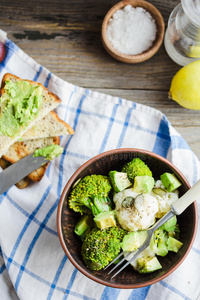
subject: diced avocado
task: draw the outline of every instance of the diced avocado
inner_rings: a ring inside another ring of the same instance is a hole
[[[136,176],[134,179],[134,184],[133,188],[134,192],[139,193],[149,193],[152,189],[154,186],[154,178],[151,176],[146,175],[144,176]]]
[[[112,185],[115,192],[119,192],[122,191],[127,188],[131,186],[132,184],[129,180],[126,173],[114,171],[110,171],[109,173],[109,177]]]
[[[174,216],[161,226],[161,228],[167,231],[167,232],[171,232],[175,230],[177,222],[177,218],[175,214]]]
[[[151,250],[156,254],[160,256],[164,256],[167,255],[168,251],[167,244],[166,246],[167,238],[166,234],[163,229],[159,229],[155,231],[151,240],[150,245]]]
[[[109,227],[113,227],[116,226],[116,222],[115,218],[114,213],[113,211],[108,211],[110,212],[104,212],[100,213],[93,218],[95,219],[93,219],[96,224],[96,226],[100,229],[105,229]]]
[[[149,273],[157,270],[162,268],[162,267],[160,263],[156,257],[142,257],[137,260],[137,268],[140,274],[141,273]]]
[[[165,242],[163,241],[158,243],[157,252],[156,254],[163,257],[167,255],[168,254],[168,250]]]
[[[151,249],[155,254],[163,257],[167,255],[168,253],[168,249],[165,243],[164,242],[160,242],[157,244],[151,240],[150,247]]]
[[[170,236],[167,241],[167,247],[169,251],[173,251],[177,253],[179,249],[180,249],[183,244],[183,243],[173,237]]]
[[[122,241],[122,247],[123,251],[127,251],[128,252],[133,251],[139,248],[144,242],[147,237],[147,231],[143,230],[144,231],[139,231],[131,232],[124,236],[124,237]]]
[[[83,241],[86,236],[88,232],[89,233],[93,226],[93,216],[91,215],[83,215],[79,220],[76,225],[74,231]]]
[[[181,182],[178,180],[174,174],[168,173],[167,172],[163,174],[160,177],[160,178],[162,182],[162,183],[169,193],[170,192],[171,192],[178,188],[180,185],[181,187]]]

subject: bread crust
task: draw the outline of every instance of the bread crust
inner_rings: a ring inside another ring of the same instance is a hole
[[[69,134],[73,135],[74,133],[74,131],[69,124],[68,124],[58,117],[58,115],[53,111],[49,112],[52,114],[56,121],[57,120],[59,123],[60,121],[63,125],[63,126],[67,127]]]
[[[35,124],[35,126],[34,126],[24,133],[20,140],[21,141],[23,141],[33,139],[43,138],[48,137],[52,137],[65,135],[74,134],[74,132],[72,128],[65,122],[59,118],[55,112],[52,111],[42,119]]]

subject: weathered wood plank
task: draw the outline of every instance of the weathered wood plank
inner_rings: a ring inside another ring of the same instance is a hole
[[[8,36],[30,55],[40,63],[64,79],[81,86],[100,87],[130,89],[143,89],[166,90],[170,83],[172,76],[179,68],[167,55],[163,45],[156,55],[147,62],[135,65],[121,63],[115,60],[106,53],[101,42],[101,24],[106,13],[116,1],[60,1],[21,1],[19,6],[17,2],[12,1],[7,6],[7,1],[1,0],[0,6],[1,12],[0,27],[8,32]],[[150,1],[158,7],[163,15],[166,23],[172,9],[178,1]]]

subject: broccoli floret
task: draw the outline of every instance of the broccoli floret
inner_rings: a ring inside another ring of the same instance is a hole
[[[133,160],[127,163],[123,166],[121,171],[125,173],[127,173],[128,178],[133,184],[134,182],[134,178],[137,176],[146,176],[144,175],[152,176],[152,173],[148,166],[139,158],[134,158]]]
[[[82,258],[87,267],[93,270],[99,270],[103,268],[111,262],[119,253],[121,249],[121,242],[123,238],[126,233],[126,231],[116,226],[117,227],[112,227],[102,230],[95,228],[89,233],[87,235],[82,245],[81,252]]]
[[[102,212],[106,212],[111,211],[111,199],[110,201],[109,197],[96,196],[90,198],[91,202],[90,203],[91,210],[93,215],[95,216]]]
[[[98,214],[95,211],[96,206],[94,207],[93,208],[94,202],[94,197],[96,196],[104,198],[104,203],[105,202],[108,203],[108,199],[105,199],[108,195],[111,189],[111,185],[109,180],[107,176],[99,175],[88,175],[82,179],[75,185],[70,194],[68,200],[69,207],[75,211],[76,212],[80,212],[81,214],[86,213],[87,213],[91,214],[93,209],[94,210],[94,214]]]

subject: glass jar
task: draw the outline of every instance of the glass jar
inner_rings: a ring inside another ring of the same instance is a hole
[[[200,59],[200,0],[181,0],[181,4],[177,5],[170,15],[168,23],[168,27],[166,31],[165,36],[164,43],[166,51],[173,61],[182,66],[183,66],[193,61]]]

